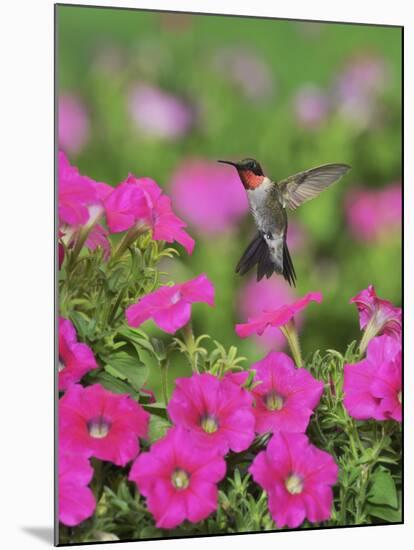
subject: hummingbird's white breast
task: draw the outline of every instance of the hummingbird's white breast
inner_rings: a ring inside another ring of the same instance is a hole
[[[271,200],[269,202],[269,194],[273,189],[275,184],[270,179],[266,177],[261,185],[254,189],[247,190],[249,205],[258,230],[262,233],[270,252],[270,255],[274,264],[283,270],[283,254],[284,232],[282,228],[278,229],[275,218],[275,212],[272,211]]]
[[[261,226],[263,225],[264,218],[266,218],[265,212],[267,205],[268,194],[271,190],[274,184],[268,177],[265,177],[261,185],[253,189],[248,189],[247,193],[250,209],[256,224],[259,230],[263,231],[265,229]]]

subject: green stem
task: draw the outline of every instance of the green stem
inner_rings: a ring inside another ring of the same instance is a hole
[[[84,245],[93,226],[85,226],[80,230],[74,247],[71,252],[69,260],[67,265],[66,272],[70,273],[74,267],[77,259]]]
[[[289,322],[279,328],[286,338],[288,343],[291,350],[292,355],[297,366],[299,368],[303,367],[303,362],[298,335],[295,324],[293,318]]]
[[[118,260],[132,243],[137,239],[139,235],[145,231],[145,226],[139,223],[128,230],[118,244],[117,248],[115,249],[111,259],[111,264]]]
[[[193,332],[191,320],[182,328],[183,338],[184,342],[186,346],[190,364],[193,372],[199,374],[197,353],[194,351],[195,345],[195,340]]]
[[[161,377],[161,381],[163,398],[166,408],[168,404],[168,359],[164,361],[161,361],[160,363]]]
[[[118,295],[117,299],[113,307],[108,316],[107,323],[108,326],[111,326],[117,311],[124,297],[127,288],[123,288]]]
[[[372,338],[376,336],[381,328],[378,323],[377,316],[374,314],[366,326],[364,331],[360,342],[359,347],[360,356],[364,355],[367,347]]]

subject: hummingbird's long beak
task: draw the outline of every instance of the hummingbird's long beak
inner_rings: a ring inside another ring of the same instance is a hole
[[[218,160],[217,162],[226,164],[236,167],[234,168],[238,168],[238,164],[234,162],[230,161],[222,160]]]

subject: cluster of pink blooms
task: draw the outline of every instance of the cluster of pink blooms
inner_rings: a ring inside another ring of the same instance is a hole
[[[110,252],[107,229],[99,223],[105,215],[106,223],[110,233],[129,231],[151,230],[153,240],[163,240],[169,243],[177,241],[191,254],[194,247],[194,241],[184,229],[187,225],[173,213],[170,197],[163,194],[161,188],[150,178],[137,178],[130,174],[125,181],[114,188],[104,183],[97,182],[86,176],[81,175],[76,167],[71,166],[64,153],[60,151],[58,161],[59,217],[59,229],[62,240],[70,247],[84,232],[87,237],[85,245],[91,249],[101,246],[107,258]]]
[[[372,285],[351,299],[351,303],[355,303],[359,312],[361,329],[368,335],[368,341],[366,357],[358,363],[345,365],[344,374],[344,404],[349,414],[359,420],[370,419],[383,420],[392,419],[401,422],[402,418],[402,345],[401,341],[402,323],[402,315],[401,308],[396,307],[388,301],[378,298]]]
[[[221,379],[209,373],[195,374],[188,378],[177,379],[175,389],[168,405],[168,413],[174,424],[165,437],[152,446],[151,451],[138,455],[129,476],[137,485],[141,493],[147,497],[147,505],[160,528],[172,528],[187,520],[194,522],[204,519],[217,508],[217,483],[225,476],[226,468],[224,457],[229,451],[241,452],[249,448],[257,434],[269,432],[284,438],[285,446],[291,447],[290,454],[282,464],[279,460],[280,446],[272,444],[254,460],[250,470],[254,478],[269,494],[270,500],[274,493],[268,488],[281,485],[276,502],[270,504],[271,513],[278,526],[299,526],[306,516],[312,521],[321,521],[330,517],[332,494],[330,486],[335,483],[337,468],[331,456],[313,447],[304,434],[313,410],[317,406],[323,390],[323,384],[312,377],[306,370],[296,368],[290,358],[282,353],[270,353],[266,358],[250,367],[254,372],[254,388],[251,392],[243,386],[249,372],[225,374]],[[306,468],[301,462],[302,450],[296,443],[296,437],[307,448]],[[325,476],[318,474],[321,456],[329,473]],[[270,463],[263,461],[263,453],[267,456]],[[292,489],[292,479],[298,480]]]

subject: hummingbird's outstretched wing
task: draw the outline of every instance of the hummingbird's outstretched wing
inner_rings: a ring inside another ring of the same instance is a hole
[[[345,164],[327,164],[304,171],[291,176],[284,180],[278,182],[278,186],[282,201],[283,206],[291,209],[295,209],[304,203],[316,197],[327,187],[338,180],[350,170],[350,166]]]

